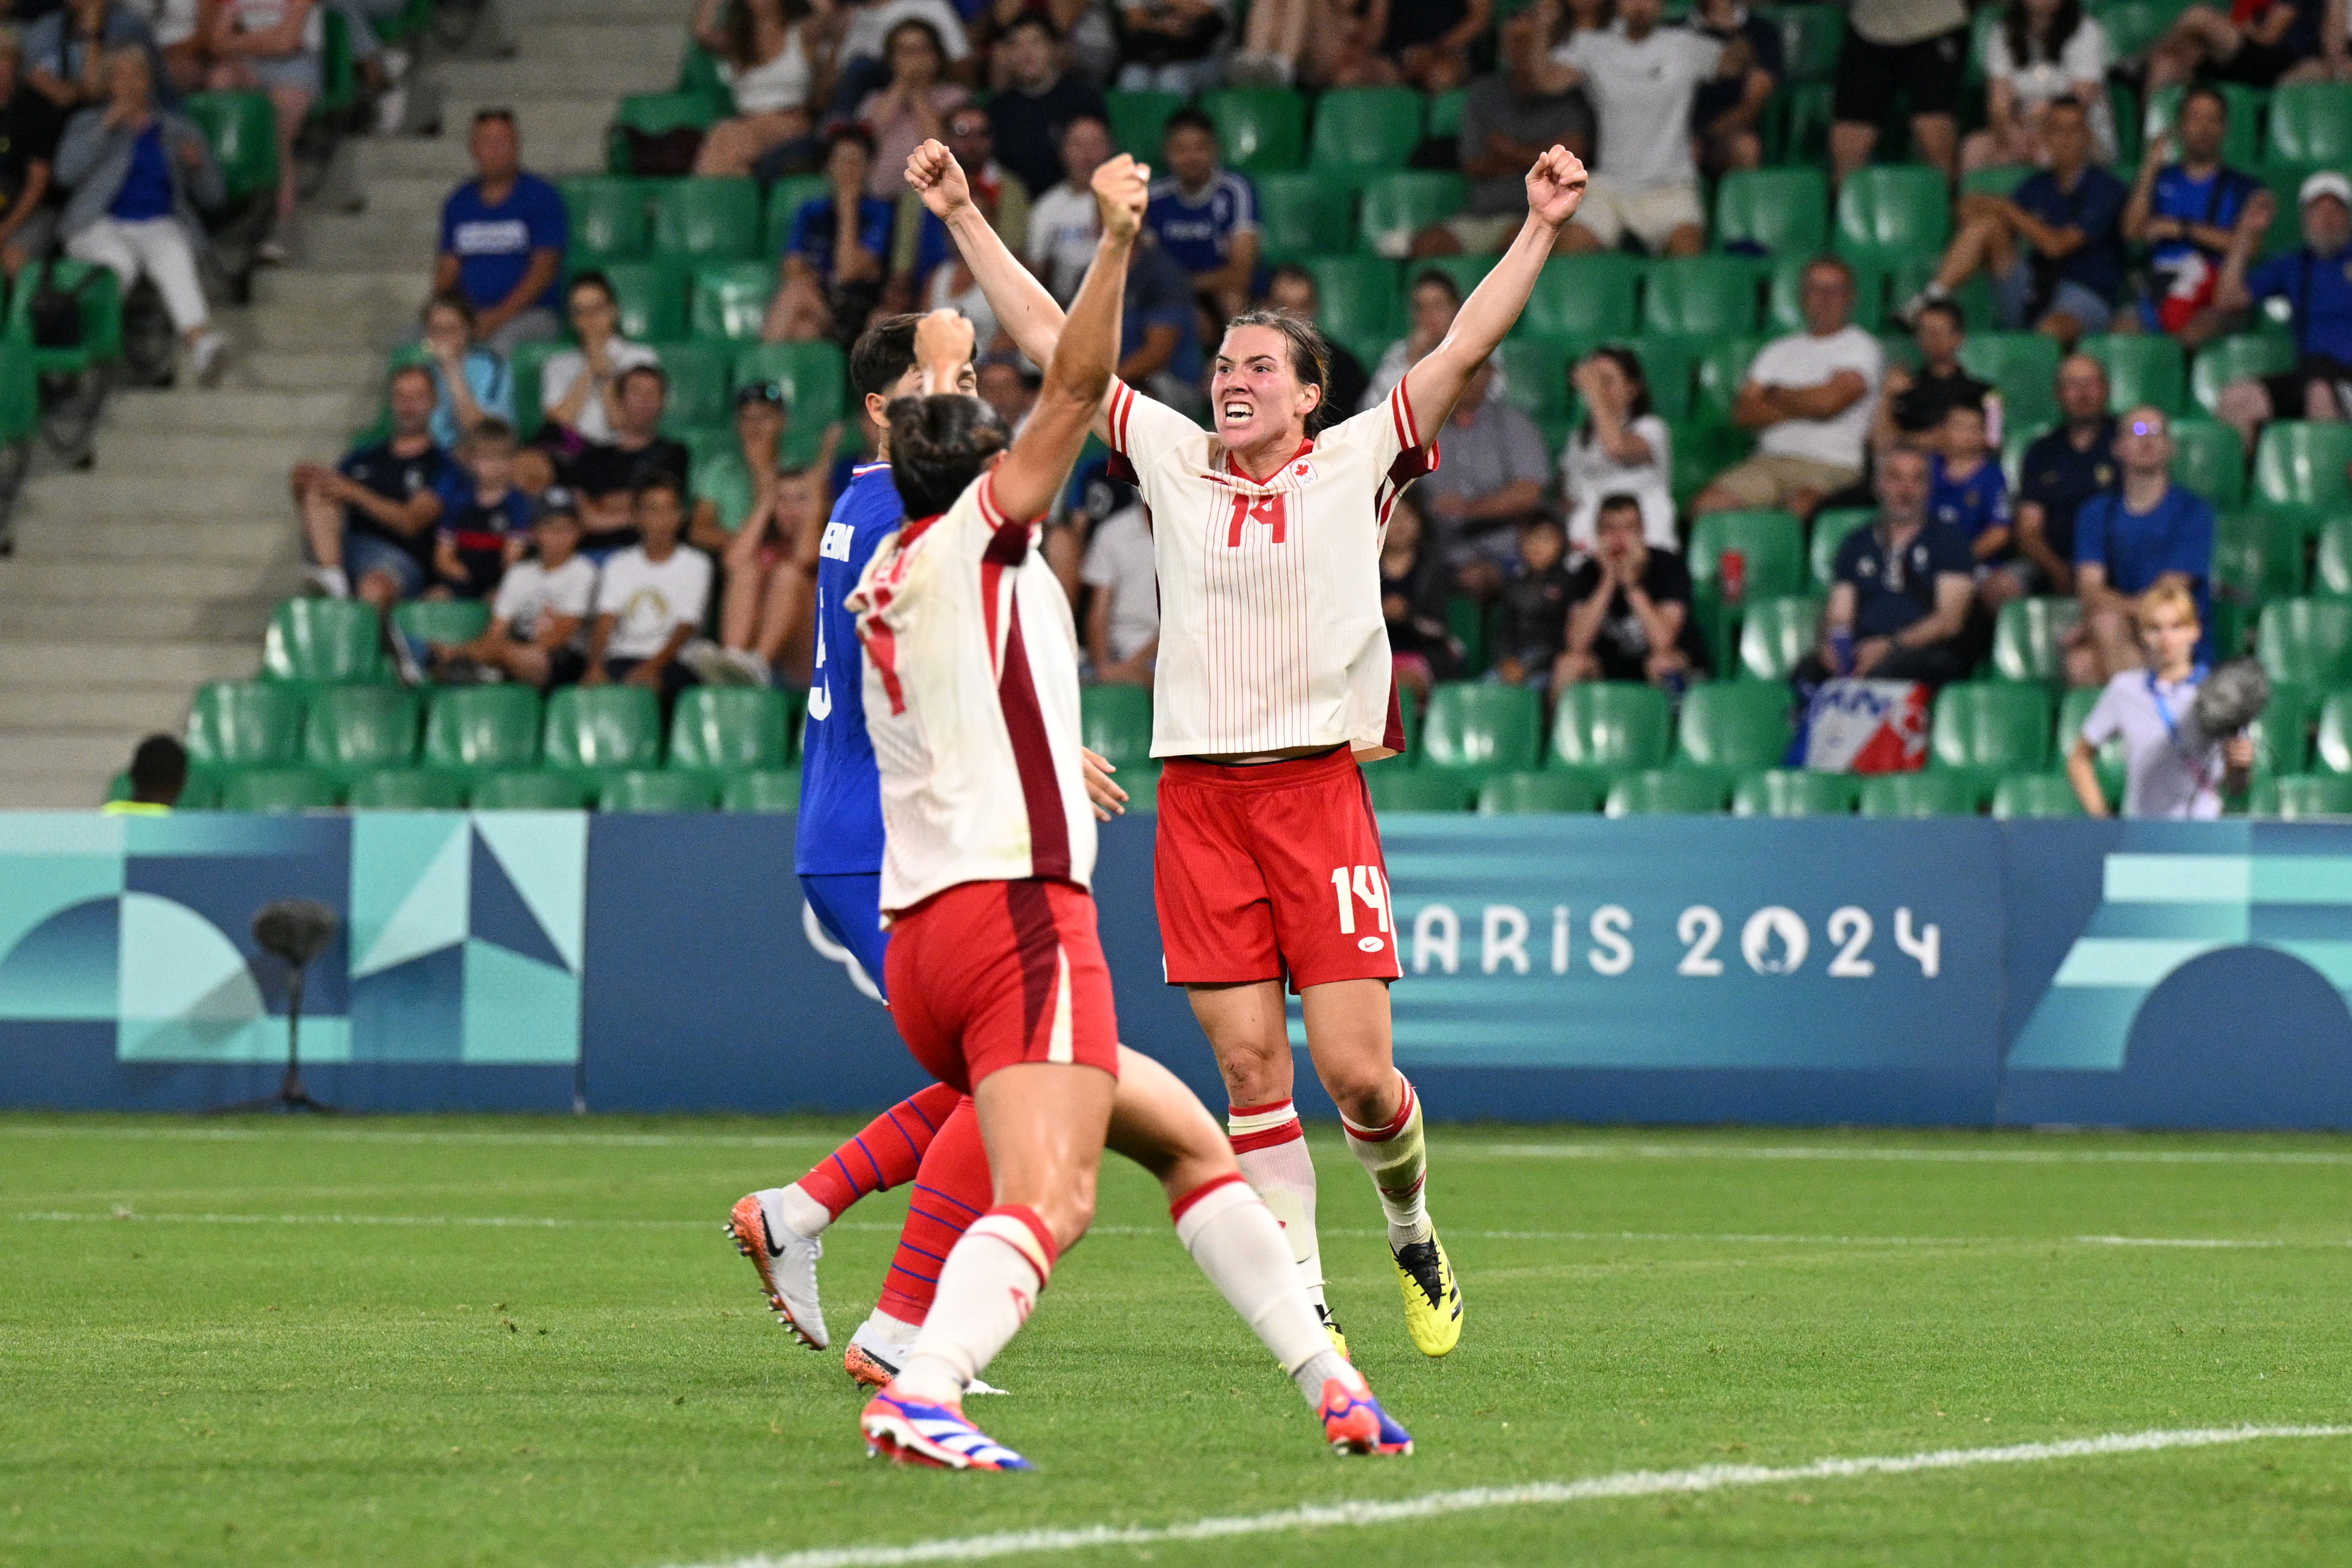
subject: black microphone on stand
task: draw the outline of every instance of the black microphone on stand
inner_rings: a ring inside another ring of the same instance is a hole
[[[306,967],[331,941],[341,922],[334,909],[313,899],[286,898],[265,904],[254,915],[251,930],[256,943],[285,963],[289,971],[288,1008],[288,1066],[276,1100],[257,1101],[235,1109],[331,1113],[336,1109],[313,1100],[305,1090],[299,1072],[299,1037]]]

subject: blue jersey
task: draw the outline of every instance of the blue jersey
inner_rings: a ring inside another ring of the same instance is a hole
[[[1948,473],[1945,457],[1937,453],[1932,460],[1929,512],[1936,521],[1956,527],[1971,544],[1989,529],[2011,526],[2013,520],[2004,472],[1997,460],[1985,460],[1967,479],[1956,479]]]
[[[833,511],[822,540],[816,578],[816,641],[803,755],[803,783],[797,828],[796,868],[803,876],[879,872],[884,847],[878,771],[863,714],[863,659],[853,615],[843,606],[877,546],[899,529],[904,510],[886,461],[858,466]]]

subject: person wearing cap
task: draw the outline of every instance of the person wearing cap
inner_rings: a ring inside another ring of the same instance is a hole
[[[2136,629],[2134,600],[2149,590],[2168,583],[2192,596],[2200,624],[2210,624],[2210,580],[2216,527],[2214,510],[2201,498],[2172,482],[2169,471],[2175,449],[2168,415],[2154,405],[2143,405],[2126,411],[2112,446],[2121,478],[2116,488],[2091,497],[2076,511],[2074,544],[2074,584],[2083,616],[2066,640],[2066,668],[2071,685],[2103,686],[2118,673],[2141,668],[2145,654]],[[2210,637],[2199,646],[2200,659],[2211,658]]]
[[[2262,300],[2284,299],[2290,302],[2298,362],[2291,372],[2265,378],[2247,377],[2228,384],[2216,403],[2216,416],[2238,428],[2250,453],[2263,423],[2275,417],[2336,421],[2352,416],[2352,183],[2341,173],[2324,171],[2310,175],[2300,187],[2298,203],[2304,244],[2296,250],[2254,264],[2252,259],[2276,214],[2276,199],[2266,190],[2249,198],[2216,290],[2215,306],[2223,310],[2241,310]]]
[[[768,497],[791,416],[790,403],[780,382],[751,381],[738,388],[733,398],[733,421],[738,450],[713,454],[694,465],[694,482],[687,542],[721,560]]]
[[[596,568],[578,552],[582,532],[576,499],[561,488],[549,490],[542,498],[530,531],[534,554],[508,567],[497,588],[490,623],[482,635],[460,645],[431,645],[431,664],[437,679],[457,684],[501,677],[541,689],[577,681],[584,667],[583,633],[598,582]]]

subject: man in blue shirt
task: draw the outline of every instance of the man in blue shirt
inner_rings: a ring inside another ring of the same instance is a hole
[[[1246,176],[1222,167],[1220,144],[1213,122],[1200,110],[1186,109],[1171,115],[1162,135],[1167,175],[1151,184],[1145,223],[1163,252],[1189,276],[1192,289],[1223,320],[1244,310],[1255,292],[1261,240],[1257,193]]]
[[[2084,501],[2113,488],[2118,478],[2113,446],[2116,421],[2105,411],[2110,387],[2104,364],[2087,354],[2074,354],[2060,363],[2056,392],[2063,423],[2029,445],[2022,460],[2016,526],[2021,565],[2031,563],[2028,592],[2072,595],[2074,586],[2074,556],[2076,515]]]
[[[799,341],[832,335],[855,351],[861,327],[880,300],[897,212],[895,204],[867,193],[876,148],[872,135],[861,126],[847,124],[830,135],[826,169],[831,193],[803,204],[795,214],[782,258],[781,284],[762,331],[768,341]]]
[[[2160,582],[2173,581],[2194,596],[2202,626],[2211,626],[2210,584],[2216,517],[2206,500],[2172,484],[2169,472],[2174,448],[2167,415],[2151,405],[2127,411],[2113,444],[2122,479],[2118,490],[2095,495],[2083,504],[2075,517],[2075,585],[2084,617],[2069,641],[2068,679],[2076,686],[2103,686],[2116,673],[2140,667],[2145,661],[2134,618],[2133,600]],[[2200,642],[2198,658],[2210,660],[2210,630]]]
[[[1850,532],[1840,546],[1824,616],[1823,644],[1800,665],[1793,679],[1802,688],[1838,675],[1941,684],[1966,677],[1970,662],[1961,644],[1973,591],[1973,561],[1968,542],[1956,528],[1929,517],[1930,457],[1916,447],[1896,447],[1879,457],[1875,479],[1881,514],[1874,524]]]
[[[2137,303],[2143,331],[2173,334],[2193,350],[2229,329],[2230,313],[2213,308],[2217,284],[2235,227],[2248,200],[2262,188],[2259,179],[2221,163],[2228,126],[2228,102],[2219,89],[2201,83],[2184,93],[2167,142],[2175,161],[2167,162],[2161,146],[2143,162],[2123,216],[2123,232],[2129,244],[2149,247],[2147,291]]]
[[[2224,310],[2243,309],[2259,300],[2284,298],[2292,308],[2298,362],[2293,372],[2267,378],[2248,378],[2230,384],[2216,402],[2216,415],[2239,428],[2250,452],[2261,424],[2273,417],[2333,420],[2352,416],[2352,183],[2342,174],[2324,171],[2308,176],[2298,192],[2304,247],[2253,266],[2252,259],[2275,216],[2275,201],[2266,190],[2250,198],[2218,288],[2217,303]]]
[[[551,183],[520,170],[519,135],[511,110],[488,108],[476,113],[469,145],[478,177],[455,190],[444,204],[433,293],[460,292],[474,308],[480,341],[504,355],[523,342],[553,341],[560,333],[561,277],[568,238],[568,217],[561,195]]]

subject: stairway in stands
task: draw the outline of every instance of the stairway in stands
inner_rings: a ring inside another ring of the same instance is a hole
[[[219,316],[241,351],[218,388],[121,391],[110,401],[90,472],[44,469],[28,484],[19,510],[16,556],[0,562],[0,809],[94,805],[142,734],[181,729],[197,683],[254,675],[271,606],[300,590],[301,559],[285,474],[298,459],[331,460],[375,411],[385,353],[406,331],[427,289],[440,201],[470,171],[465,136],[476,108],[504,104],[517,110],[528,168],[548,176],[601,170],[604,129],[619,95],[665,89],[674,79],[690,0],[502,0],[501,14],[518,49],[510,60],[444,60],[430,68],[443,93],[443,132],[436,138],[368,139],[345,151],[367,205],[358,216],[313,209],[299,224],[295,265],[259,275],[253,306]]]

